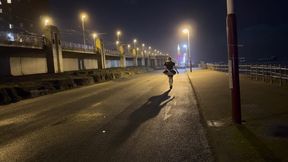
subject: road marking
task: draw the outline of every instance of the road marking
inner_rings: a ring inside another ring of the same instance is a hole
[[[94,108],[102,104],[100,103],[102,102],[98,102],[98,103],[91,105],[91,108]]]
[[[164,120],[163,118],[164,121],[168,119],[173,115],[168,113],[170,112],[170,111],[172,107],[173,106],[167,106],[167,108],[165,108]]]

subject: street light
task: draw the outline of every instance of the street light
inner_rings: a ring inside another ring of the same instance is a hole
[[[85,29],[85,22],[87,18],[87,14],[85,13],[81,13],[80,16],[82,24],[82,29],[83,37],[84,49],[86,49],[86,44]]]
[[[121,43],[119,41],[116,41],[116,46],[117,46]]]
[[[53,23],[51,18],[49,17],[43,17],[42,20],[43,24],[45,27],[52,24]]]
[[[98,36],[98,35],[95,31],[93,34],[92,32],[92,36],[94,41],[94,46],[96,46],[96,39]]]
[[[120,41],[120,37],[122,34],[122,33],[119,29],[116,33],[117,37],[117,41],[121,42]]]
[[[47,17],[44,21],[44,26],[48,26],[50,22],[50,21]]]
[[[136,47],[137,39],[135,39],[133,41],[134,45],[134,49]]]
[[[187,50],[188,50],[189,59],[190,67],[190,72],[192,72],[192,61],[191,57],[190,44],[190,30],[187,28],[185,28],[181,31],[185,34],[187,34],[187,39],[188,43],[187,41],[188,46]]]
[[[93,34],[92,32],[92,36],[94,43],[94,50],[97,51],[96,40],[98,36],[98,35],[95,31]]]
[[[98,37],[97,33],[94,32],[92,35],[92,36],[94,40]]]

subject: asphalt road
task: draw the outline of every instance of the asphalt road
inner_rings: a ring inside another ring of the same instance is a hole
[[[199,162],[202,161],[214,161],[205,134],[205,130],[201,124],[199,114],[194,96],[187,75],[184,73],[176,76],[174,86],[172,90],[168,92],[168,79],[160,72],[144,74],[136,76],[131,79],[117,80],[76,89],[28,100],[22,101],[18,103],[0,107],[0,161],[7,162],[13,161],[62,162],[67,161],[96,162],[113,161],[134,162],[141,161],[146,162],[191,161]]]

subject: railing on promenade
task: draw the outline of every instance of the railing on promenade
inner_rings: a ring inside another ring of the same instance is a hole
[[[37,48],[42,49],[43,47],[44,37],[42,36],[27,34],[20,33],[6,32],[2,32],[4,31],[0,32],[0,46],[16,47],[33,48]]]
[[[76,43],[68,42],[63,41],[61,46],[64,51],[80,52],[89,53],[95,53],[95,50],[93,46],[89,45],[85,45]]]
[[[275,65],[271,65],[273,64],[269,65],[239,65],[239,71],[241,74],[245,74],[249,76],[250,79],[261,80],[265,82],[274,83],[279,83],[279,85],[288,84],[288,70],[287,66]],[[225,72],[228,72],[228,65],[222,64],[207,64],[207,68],[213,70]]]
[[[115,50],[105,49],[105,55],[112,56],[120,56],[120,55],[119,51]]]

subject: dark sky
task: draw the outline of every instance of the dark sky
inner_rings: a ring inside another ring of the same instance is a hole
[[[185,40],[179,29],[183,23],[187,23],[191,24],[194,30],[192,37],[192,56],[196,62],[202,60],[210,62],[221,61],[227,61],[226,38],[226,0],[80,0],[76,1],[68,0],[51,0],[52,8],[51,13],[56,23],[60,28],[63,33],[64,38],[75,34],[71,34],[71,30],[78,31],[77,41],[81,41],[80,33],[81,29],[79,15],[79,11],[85,11],[90,14],[88,28],[101,33],[106,42],[112,43],[115,38],[115,31],[120,28],[124,33],[123,40],[131,42],[133,38],[137,38],[153,47],[165,52],[176,55],[176,48],[178,43]],[[239,45],[240,57],[244,57],[250,60],[254,60],[258,58],[264,58],[272,56],[277,56],[279,60],[288,60],[288,43],[287,39],[288,35],[288,4],[287,0],[235,0],[238,21]]]

